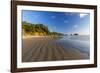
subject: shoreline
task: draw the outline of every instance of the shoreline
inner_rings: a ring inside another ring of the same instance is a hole
[[[62,37],[60,36],[52,36],[46,35],[48,36],[22,36],[22,39],[25,39],[35,37]]]

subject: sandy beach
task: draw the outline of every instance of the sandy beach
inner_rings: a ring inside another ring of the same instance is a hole
[[[89,59],[89,56],[86,52],[80,51],[81,50],[77,48],[79,45],[78,46],[72,43],[72,42],[74,42],[69,40],[65,42],[59,41],[63,38],[59,37],[51,37],[49,36],[45,37],[47,36],[44,36],[40,37],[31,37],[25,38],[25,36],[22,40],[22,62],[32,62],[47,61],[51,61],[66,60],[78,60],[85,59]]]

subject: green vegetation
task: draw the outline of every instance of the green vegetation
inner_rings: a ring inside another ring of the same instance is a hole
[[[58,35],[64,35],[62,33],[54,32],[50,32],[50,29],[49,31],[48,26],[41,24],[35,24],[24,22],[22,22],[22,34],[25,35],[37,35],[41,36],[50,35],[55,35],[53,36]]]

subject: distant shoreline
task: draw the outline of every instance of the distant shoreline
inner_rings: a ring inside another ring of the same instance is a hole
[[[54,37],[64,37],[64,35],[62,36],[61,35],[46,35],[44,36],[43,34],[42,36],[36,36],[36,35],[27,35],[26,36],[24,35],[22,36],[22,39],[33,38],[33,37],[53,37],[54,38]],[[73,36],[77,36],[79,38],[81,37],[82,38],[81,36],[89,36],[89,35],[72,35],[72,36],[71,35],[65,35],[65,36],[70,36],[71,39],[75,39],[76,37],[73,37]],[[83,37],[84,38],[84,37]]]

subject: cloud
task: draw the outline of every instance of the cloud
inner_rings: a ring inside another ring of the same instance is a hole
[[[77,25],[72,26],[75,28],[76,28],[79,26]]]
[[[88,15],[85,13],[81,13],[79,14],[80,18],[86,17],[84,16]]]

